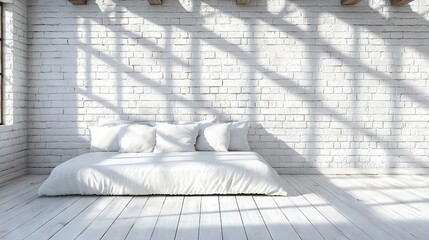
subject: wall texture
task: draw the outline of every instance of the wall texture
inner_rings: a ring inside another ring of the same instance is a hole
[[[249,6],[237,6],[233,0],[164,0],[163,6],[150,6],[144,0],[90,0],[88,6],[74,6],[63,0],[33,0],[28,3],[29,84],[28,89],[28,117],[29,167],[31,172],[47,172],[53,167],[89,149],[89,133],[87,129],[99,116],[108,116],[137,121],[155,121],[198,120],[213,116],[225,121],[248,120],[252,122],[249,138],[252,149],[260,153],[273,167],[364,168],[394,168],[429,167],[429,1],[415,1],[408,6],[391,7],[388,0],[363,1],[354,7],[342,7],[339,0],[316,1],[312,0],[252,0]]]
[[[26,35],[27,31],[27,11],[26,0],[15,0],[13,4],[4,4],[4,30],[3,28],[4,46],[4,84],[3,106],[5,111],[4,118],[5,125],[0,125],[0,183],[21,175],[25,174],[27,170],[27,139],[26,120],[27,68],[27,39]]]

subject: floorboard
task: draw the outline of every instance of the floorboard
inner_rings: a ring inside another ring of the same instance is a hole
[[[267,227],[256,205],[251,196],[237,196],[236,198],[240,211],[247,237],[250,240],[254,239],[255,240],[265,240],[272,239]]]
[[[37,178],[33,179],[25,179],[24,181],[20,181],[16,184],[16,188],[10,187],[14,185],[14,182],[11,183],[11,186],[7,186],[2,190],[0,190],[0,206],[4,204],[14,200],[24,194],[28,193],[28,192],[38,188],[45,177],[41,177],[39,175]]]
[[[49,221],[69,207],[82,197],[65,197],[63,198],[58,198],[59,201],[53,203],[47,206],[43,210],[40,214],[36,215],[35,217],[16,228],[12,231],[7,234],[6,237],[12,239],[24,239],[38,229],[45,223]],[[28,214],[27,212],[26,216],[27,218]]]
[[[425,218],[423,215],[420,215],[406,204],[397,203],[388,195],[384,194],[380,191],[366,190],[354,190],[352,191],[348,191],[349,194],[357,198],[360,196],[366,196],[363,200],[361,197],[361,202],[371,208],[375,212],[388,218],[392,222],[401,222],[398,227],[416,237],[422,240],[427,239],[429,235],[429,228],[427,228],[427,224],[422,224],[421,220]],[[353,186],[362,185],[362,181],[358,181],[351,179],[343,179],[342,182],[347,185]],[[365,185],[372,187],[372,186],[377,187],[376,182],[379,180],[371,180],[369,181],[365,181]],[[415,220],[412,222],[402,222],[402,219],[409,219]]]
[[[80,240],[91,239],[101,239],[105,233],[116,220],[119,215],[128,204],[133,197],[116,197],[107,207],[103,209],[103,210],[91,223],[76,239]]]
[[[373,239],[369,236],[361,229],[348,219],[340,212],[333,206],[329,204],[329,202],[319,196],[301,184],[293,177],[288,177],[287,180],[290,185],[295,188],[298,193],[302,195],[307,201],[323,215],[343,233],[348,239],[353,240],[370,240]]]
[[[79,213],[79,215],[66,225],[62,228],[54,235],[49,239],[56,240],[63,240],[65,235],[69,239],[74,239],[78,237],[93,221],[108,205],[112,202],[115,197],[100,197],[93,203],[87,208],[83,211]]]
[[[37,198],[37,192],[38,188],[34,188],[34,189],[19,195],[12,199],[8,201],[7,201],[0,205],[0,213],[3,213],[9,211],[18,206],[20,206],[24,205],[29,202]]]
[[[283,176],[288,187],[289,196],[262,196],[258,195],[214,196],[81,196],[43,197],[36,196],[38,188],[46,176],[36,176],[28,175],[13,180],[0,187],[0,239],[28,239],[32,240],[55,239],[92,239],[203,240],[217,239],[228,240],[280,240],[284,239],[297,240],[376,240],[380,239],[405,240],[429,240],[429,176],[423,175],[414,176],[408,175],[297,175]]]
[[[77,216],[82,212],[83,212],[96,201],[99,197],[89,196],[87,197],[83,197],[67,208],[62,212],[50,220],[45,223],[25,239],[32,239],[37,240],[44,239],[48,239],[50,238],[64,227],[74,220],[76,221],[75,218]]]
[[[134,197],[130,202],[117,218],[106,232],[102,238],[104,240],[110,239],[111,240],[121,239],[125,239],[128,234],[130,230],[136,222],[139,215],[146,203],[148,199],[147,197]]]
[[[312,189],[322,196],[327,198],[332,203],[339,207],[344,211],[348,211],[349,216],[353,217],[354,221],[362,219],[362,223],[366,225],[365,229],[371,229],[374,233],[381,234],[381,239],[415,240],[416,238],[408,232],[400,230],[397,222],[392,222],[384,216],[378,214],[372,210],[366,207],[357,200],[351,196],[342,189],[328,182],[323,182],[324,176],[313,175],[315,176],[306,176],[299,178],[304,180],[304,182],[311,183],[315,186]],[[371,236],[375,236],[372,233]]]
[[[258,209],[261,214],[273,240],[279,240],[284,239],[285,236],[288,236],[288,239],[293,240],[300,240],[299,236],[288,220],[283,214],[271,196],[256,196],[253,197]]]
[[[160,213],[166,199],[166,197],[160,197],[150,197],[149,198],[144,207],[140,213],[137,220],[131,229],[129,233],[125,239],[137,239],[141,240],[150,239],[154,230]]]
[[[192,196],[188,197],[185,197],[184,200],[181,214],[180,219],[177,230],[175,240],[195,240],[199,239],[199,228],[194,226],[199,226],[200,224],[201,200],[201,196]]]
[[[304,215],[299,209],[299,208],[294,205],[290,198],[294,197],[275,197],[274,199],[279,208],[292,225],[302,240],[325,240],[316,229],[313,225]]]
[[[219,208],[219,201],[218,196],[203,196],[201,199],[201,213],[200,220],[199,235],[199,239],[210,240],[222,239],[221,222],[221,218]]]
[[[156,240],[163,240],[174,239],[176,235],[176,232],[183,204],[183,197],[173,196],[175,197],[170,197],[166,198],[154,230],[151,239]]]
[[[63,198],[35,198],[31,201],[25,204],[20,204],[16,207],[12,208],[12,209],[1,214],[0,223],[0,237],[4,233],[10,231],[24,223],[44,211],[45,208],[54,203],[62,200]]]
[[[223,239],[226,240],[246,240],[247,238],[244,228],[243,222],[240,213],[236,200],[235,196],[220,196],[219,198],[221,218],[222,229]]]

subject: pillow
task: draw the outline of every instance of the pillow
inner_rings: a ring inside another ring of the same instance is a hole
[[[155,145],[156,132],[156,128],[144,125],[134,124],[119,125],[118,136],[119,152],[128,153],[148,152],[152,152]]]
[[[221,123],[217,124],[211,124],[202,129],[200,128],[195,147],[199,151],[213,151],[224,152],[228,151],[230,140],[230,131],[228,123]]]
[[[88,128],[90,129],[91,139],[91,148],[90,146],[91,151],[115,152],[119,151],[118,136],[118,126],[114,125],[109,125],[111,126],[95,126]]]
[[[155,152],[186,152],[195,151],[195,145],[199,127],[198,128],[198,124],[176,125],[164,123],[156,125],[156,141]]]
[[[217,123],[217,119],[215,116],[214,118],[201,121],[197,122],[189,121],[180,121],[177,123],[181,125],[188,124],[199,124],[199,130],[196,142],[196,146],[196,150],[201,151],[218,151],[214,149],[215,148],[210,147],[206,140],[204,142],[205,138],[200,138],[200,136],[204,134],[205,133],[203,133],[206,128],[213,125],[215,123]],[[201,149],[200,150],[197,146],[200,146]],[[200,143],[199,142],[199,141],[204,141]]]
[[[230,123],[230,142],[229,147],[228,149],[232,151],[250,151],[250,147],[247,138],[249,123],[247,122],[232,122],[234,123]]]

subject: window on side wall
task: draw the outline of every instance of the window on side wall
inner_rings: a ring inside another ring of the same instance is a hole
[[[4,85],[3,78],[3,34],[3,5],[0,1],[0,125],[3,125],[4,123],[4,116],[3,96],[4,92],[3,85]]]

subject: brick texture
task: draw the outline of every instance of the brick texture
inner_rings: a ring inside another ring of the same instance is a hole
[[[27,75],[27,12],[26,0],[15,0],[13,4],[4,4],[4,27],[3,31],[4,43],[4,84],[3,105],[5,113],[4,118],[5,125],[0,125],[0,183],[24,174],[27,172],[27,139],[26,116]]]
[[[163,6],[150,6],[146,0],[90,0],[86,6],[73,6],[68,1],[46,0],[33,0],[28,2],[28,128],[29,168],[31,172],[48,172],[60,163],[79,154],[89,151],[89,133],[87,129],[99,116],[111,116],[139,122],[156,121],[199,120],[214,116],[226,121],[248,120],[252,123],[249,138],[251,148],[262,155],[273,167],[374,168],[392,168],[429,167],[429,2],[415,1],[405,7],[392,7],[388,1],[373,0],[364,1],[353,7],[342,7],[339,0],[316,1],[312,0],[288,1],[281,0],[251,1],[247,6],[237,6],[235,1],[225,0],[192,1],[186,0],[165,0]]]

